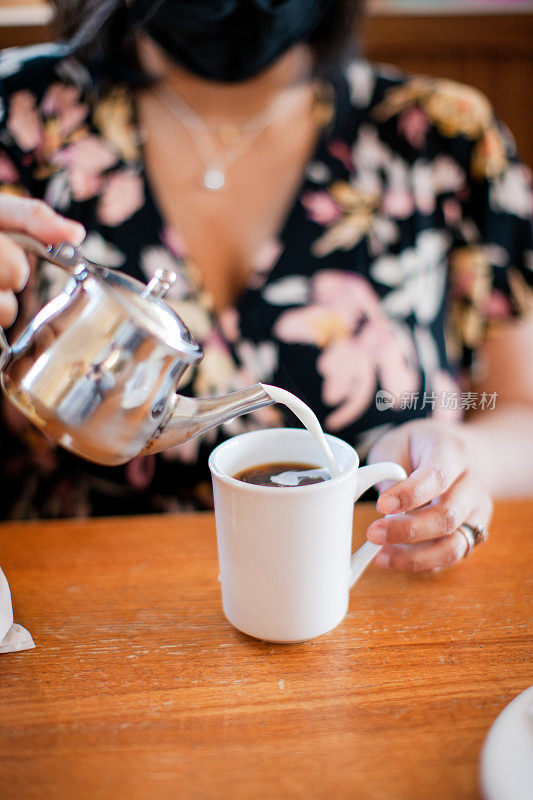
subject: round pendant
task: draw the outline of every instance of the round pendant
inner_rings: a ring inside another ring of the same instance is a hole
[[[210,190],[215,191],[220,190],[224,186],[225,182],[225,177],[222,171],[218,169],[208,169],[205,174],[203,180],[204,187]]]

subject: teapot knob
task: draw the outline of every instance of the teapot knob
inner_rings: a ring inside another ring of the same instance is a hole
[[[163,298],[167,293],[171,287],[177,280],[177,276],[175,272],[164,269],[158,269],[143,291],[143,296],[148,297]]]

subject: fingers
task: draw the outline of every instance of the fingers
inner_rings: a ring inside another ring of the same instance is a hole
[[[395,545],[387,546],[380,551],[376,557],[375,563],[378,567],[412,571],[419,571],[441,569],[451,566],[463,558],[467,549],[465,537],[457,531],[451,534],[431,541],[409,545]]]
[[[427,503],[447,491],[450,487],[464,471],[467,465],[467,457],[466,448],[462,441],[451,436],[431,439],[413,436],[411,444],[411,462],[417,466],[407,479],[399,482],[381,494],[377,504],[380,513],[391,514],[413,510]]]
[[[5,235],[0,233],[0,290],[11,290],[17,292],[22,290],[28,280],[29,274],[29,262],[23,250]]]
[[[422,541],[411,544],[388,544],[377,554],[375,561],[376,566],[384,568],[391,568],[410,571],[438,571],[451,566],[465,556],[468,550],[468,544],[466,538],[458,529],[449,534],[427,541]],[[478,502],[462,522],[467,522],[474,526],[481,525],[488,526],[492,514],[493,504],[488,492],[482,492]]]
[[[469,473],[464,473],[453,485],[450,489],[430,504],[407,513],[391,516],[374,522],[367,531],[367,538],[376,544],[412,543],[433,539],[453,533],[461,523],[466,520],[479,501],[482,488],[477,480]]]
[[[0,196],[0,228],[4,230],[12,230],[29,234],[46,244],[57,244],[62,241],[67,241],[75,245],[81,244],[85,236],[85,228],[79,223],[65,218],[56,213],[49,205],[41,201],[7,194]]]
[[[82,242],[86,232],[80,223],[63,218],[44,202],[3,193],[0,197],[0,230],[9,230],[26,233],[46,244],[56,244],[62,241],[67,241],[76,245]],[[23,249],[17,245],[5,234],[0,233],[0,326],[9,327],[14,321],[17,310],[17,301],[14,293],[22,290],[29,277],[29,262]]]
[[[17,312],[17,301],[14,293],[22,290],[29,276],[29,262],[23,250],[3,234],[0,234],[0,326],[8,328],[13,323]]]
[[[11,291],[5,290],[0,290],[0,327],[8,328],[13,322],[16,316],[17,310],[17,302],[14,293]]]

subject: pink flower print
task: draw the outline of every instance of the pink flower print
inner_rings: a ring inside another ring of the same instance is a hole
[[[194,381],[194,395],[199,396],[215,396],[225,392],[233,377],[235,370],[235,362],[226,343],[216,329],[212,329],[208,336],[201,343],[204,355],[197,368]]]
[[[388,245],[397,240],[398,236],[398,227],[396,223],[388,217],[382,216],[376,216],[372,227],[368,233],[368,246],[369,252],[372,258],[376,258],[382,255],[386,250]]]
[[[92,121],[105,140],[109,142],[124,161],[129,162],[138,161],[140,157],[138,132],[134,123],[133,101],[130,90],[123,86],[117,86],[102,96],[93,109],[92,116]]]
[[[365,410],[371,401],[379,380],[381,386],[399,398],[402,392],[415,390],[419,383],[419,374],[412,364],[412,346],[395,334],[388,319],[382,311],[378,297],[367,280],[361,276],[331,271],[321,271],[312,278],[311,303],[306,307],[288,310],[279,317],[274,328],[275,335],[282,341],[313,344],[322,350],[317,360],[317,369],[323,380],[322,393],[325,404],[335,407],[324,422],[330,430],[337,430],[349,424]]]
[[[333,271],[320,271],[313,277],[313,297],[317,305],[337,312],[345,322],[345,330],[351,333],[358,328],[362,320],[368,316],[375,317],[381,316],[381,312],[378,298],[368,281],[363,276]]]
[[[396,187],[392,186],[384,194],[382,203],[381,212],[386,216],[396,219],[406,219],[414,212],[414,203],[412,193],[405,187],[398,186]]]
[[[96,196],[102,187],[103,179],[101,175],[87,172],[80,168],[76,167],[71,170],[70,175],[70,187],[73,199],[79,202],[85,201]]]
[[[117,158],[115,153],[112,148],[107,145],[104,140],[95,135],[88,135],[76,142],[65,147],[54,156],[53,163],[68,167],[72,169],[78,166],[82,167],[87,172],[95,174],[100,174],[113,166],[117,163]]]
[[[198,459],[199,450],[201,442],[204,437],[200,436],[197,436],[177,445],[168,448],[160,454],[165,461],[178,461],[191,464],[195,463]]]
[[[415,391],[419,384],[419,375],[407,360],[408,352],[402,345],[393,332],[386,317],[381,316],[370,321],[363,328],[361,332],[361,341],[367,352],[372,354],[378,379],[382,387],[396,397],[395,407],[399,406],[401,393]]]
[[[11,160],[3,153],[0,153],[0,182],[5,183],[16,183],[19,179],[19,174]]]
[[[412,182],[414,197],[416,208],[426,215],[432,214],[435,210],[435,196],[433,175],[432,166],[428,163],[425,164],[417,162],[412,171]]]
[[[340,160],[349,172],[353,171],[354,165],[350,146],[346,143],[340,140],[333,140],[328,144],[328,149],[332,156]]]
[[[339,219],[342,215],[342,210],[327,191],[321,191],[313,192],[306,192],[301,199],[310,219],[320,225],[328,225]]]
[[[368,406],[376,385],[375,370],[362,345],[357,338],[338,340],[323,351],[317,361],[317,370],[323,378],[322,396],[325,404],[338,408],[325,418],[325,426],[330,430],[339,430],[360,416]]]
[[[414,200],[407,165],[399,158],[392,157],[385,168],[386,179],[385,190],[382,201],[381,211],[385,216],[400,219],[405,219],[413,213],[414,209]]]
[[[491,124],[492,110],[487,100],[478,90],[450,81],[426,77],[415,77],[408,81],[387,91],[384,99],[373,111],[374,117],[380,120],[387,120],[394,116],[418,106],[424,110],[431,123],[446,137],[454,137],[460,134],[474,140]]]
[[[131,217],[141,208],[144,202],[144,190],[142,180],[138,173],[130,169],[121,169],[113,173],[107,180],[104,190],[99,199],[97,207],[97,213],[99,221],[108,226],[113,227],[118,226]]]
[[[425,113],[419,107],[414,106],[401,114],[398,121],[398,133],[404,137],[409,144],[414,148],[420,150],[424,148],[426,141],[426,135],[430,126],[429,121]]]
[[[101,138],[95,135],[89,135],[62,149],[52,157],[52,164],[68,169],[73,199],[80,202],[87,200],[97,195],[103,184],[103,173],[116,164],[117,160],[115,153]]]
[[[533,195],[531,189],[532,178],[530,168],[524,165],[510,165],[498,180],[494,181],[490,187],[490,203],[493,208],[512,214],[524,219],[530,219],[533,212]]]
[[[358,275],[329,271],[321,271],[312,278],[312,303],[300,309],[289,310],[280,316],[275,325],[274,331],[282,340],[313,344],[323,349],[333,342],[348,337],[354,333],[368,316],[380,316],[379,300],[366,279]]]
[[[212,327],[208,335],[203,341],[202,346],[207,350],[211,349],[215,353],[228,353],[228,347],[222,336],[216,327]]]
[[[277,337],[284,341],[315,345],[320,348],[324,348],[340,338],[345,338],[349,332],[346,323],[338,312],[330,309],[313,306],[287,311],[275,322],[274,332]]]
[[[226,308],[219,313],[219,324],[223,335],[227,341],[233,343],[237,342],[240,334],[239,324],[240,320],[238,312],[233,308]]]
[[[256,290],[261,289],[264,285],[266,280],[272,269],[279,259],[283,250],[283,245],[279,239],[274,237],[269,239],[260,246],[255,255],[251,261],[251,272],[249,276],[248,283],[249,288]]]
[[[473,272],[463,271],[454,278],[453,287],[453,293],[456,298],[470,298],[477,283],[477,275]]]
[[[312,246],[312,253],[317,257],[322,257],[327,255],[336,250],[348,251],[354,248],[361,240],[366,233],[368,233],[372,226],[374,217],[372,213],[364,209],[361,212],[349,213],[342,219],[331,226],[325,233],[315,240]]]
[[[360,128],[357,140],[354,149],[354,160],[355,166],[359,169],[372,170],[374,173],[386,167],[392,156],[392,152],[380,139],[377,129],[372,125],[363,124]]]
[[[396,407],[402,392],[410,392],[416,390],[420,381],[417,373],[409,366],[401,349],[400,344],[388,326],[381,321],[374,320],[365,322],[359,334],[348,339],[337,341],[323,351],[317,361],[317,369],[324,379],[323,388],[323,399],[329,406],[338,406],[325,420],[326,426],[331,430],[341,429],[356,419],[366,410],[376,391],[378,378],[382,388],[396,396]]]
[[[436,194],[444,194],[449,192],[453,192],[457,193],[465,187],[466,177],[464,172],[456,161],[450,157],[441,155],[436,158],[433,165],[433,177],[434,189]]]
[[[7,128],[14,140],[21,150],[28,152],[36,150],[41,145],[43,133],[38,111],[36,105],[36,98],[32,93],[26,90],[21,90],[13,94],[10,101],[7,124]]]
[[[460,224],[462,217],[461,205],[454,198],[447,198],[442,205],[445,222],[448,228],[455,228]]]
[[[320,202],[327,202],[330,209],[333,202],[339,209],[338,218],[332,220],[325,231],[316,239],[312,246],[312,251],[315,256],[322,257],[338,249],[349,250],[356,246],[365,234],[370,234],[376,221],[376,213],[381,201],[381,196],[368,186],[364,180],[359,187],[347,181],[335,181],[330,185],[328,192],[320,193],[328,195],[330,199],[320,198]]]
[[[236,345],[237,356],[243,368],[253,378],[248,383],[254,383],[260,380],[266,382],[270,382],[278,364],[278,350],[276,345],[272,342],[266,341],[256,344],[248,340],[243,340]]]
[[[59,133],[64,137],[71,133],[80,127],[87,117],[88,107],[86,103],[80,103],[80,91],[77,87],[60,83],[54,83],[48,89],[41,103],[41,110],[45,116],[52,116],[58,119],[59,123]]]
[[[128,483],[136,489],[142,491],[148,488],[152,482],[155,472],[155,458],[152,454],[148,456],[138,456],[131,460],[126,466],[126,476]]]
[[[487,298],[484,307],[484,312],[487,318],[491,320],[503,319],[507,319],[511,316],[512,310],[509,299],[500,291],[494,288]]]
[[[501,132],[494,126],[489,126],[475,146],[472,155],[471,171],[473,176],[479,179],[490,178],[496,178],[502,175],[509,164],[506,152],[505,145]]]
[[[179,260],[185,258],[187,254],[187,250],[185,242],[182,236],[177,232],[166,225],[161,234],[161,240],[175,258]]]

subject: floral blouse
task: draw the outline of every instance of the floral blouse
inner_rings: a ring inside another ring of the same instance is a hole
[[[179,277],[167,298],[204,348],[204,359],[179,388],[181,393],[200,396],[220,394],[263,380],[294,392],[313,408],[326,430],[355,445],[362,456],[386,428],[420,416],[457,419],[476,402],[461,382],[490,324],[515,316],[528,304],[533,278],[530,173],[517,158],[512,136],[495,118],[488,101],[476,90],[447,81],[405,75],[358,59],[327,79],[333,103],[297,195],[277,237],[265,244],[251,265],[248,284],[235,306],[216,315],[179,232],[165,224],[146,175],[133,93],[124,85],[99,86],[91,74],[56,44],[9,50],[0,55],[0,190],[43,198],[62,214],[83,222],[88,233],[83,249],[88,258],[147,281],[160,266],[174,270]],[[93,515],[207,508],[213,503],[206,457],[219,440],[251,428],[296,423],[281,407],[269,407],[156,456],[139,457],[122,467],[98,467],[52,445],[5,401],[0,425],[2,512],[4,518]],[[10,335],[13,339],[41,305],[62,287],[63,273],[49,264],[40,264],[20,298],[21,311]]]

